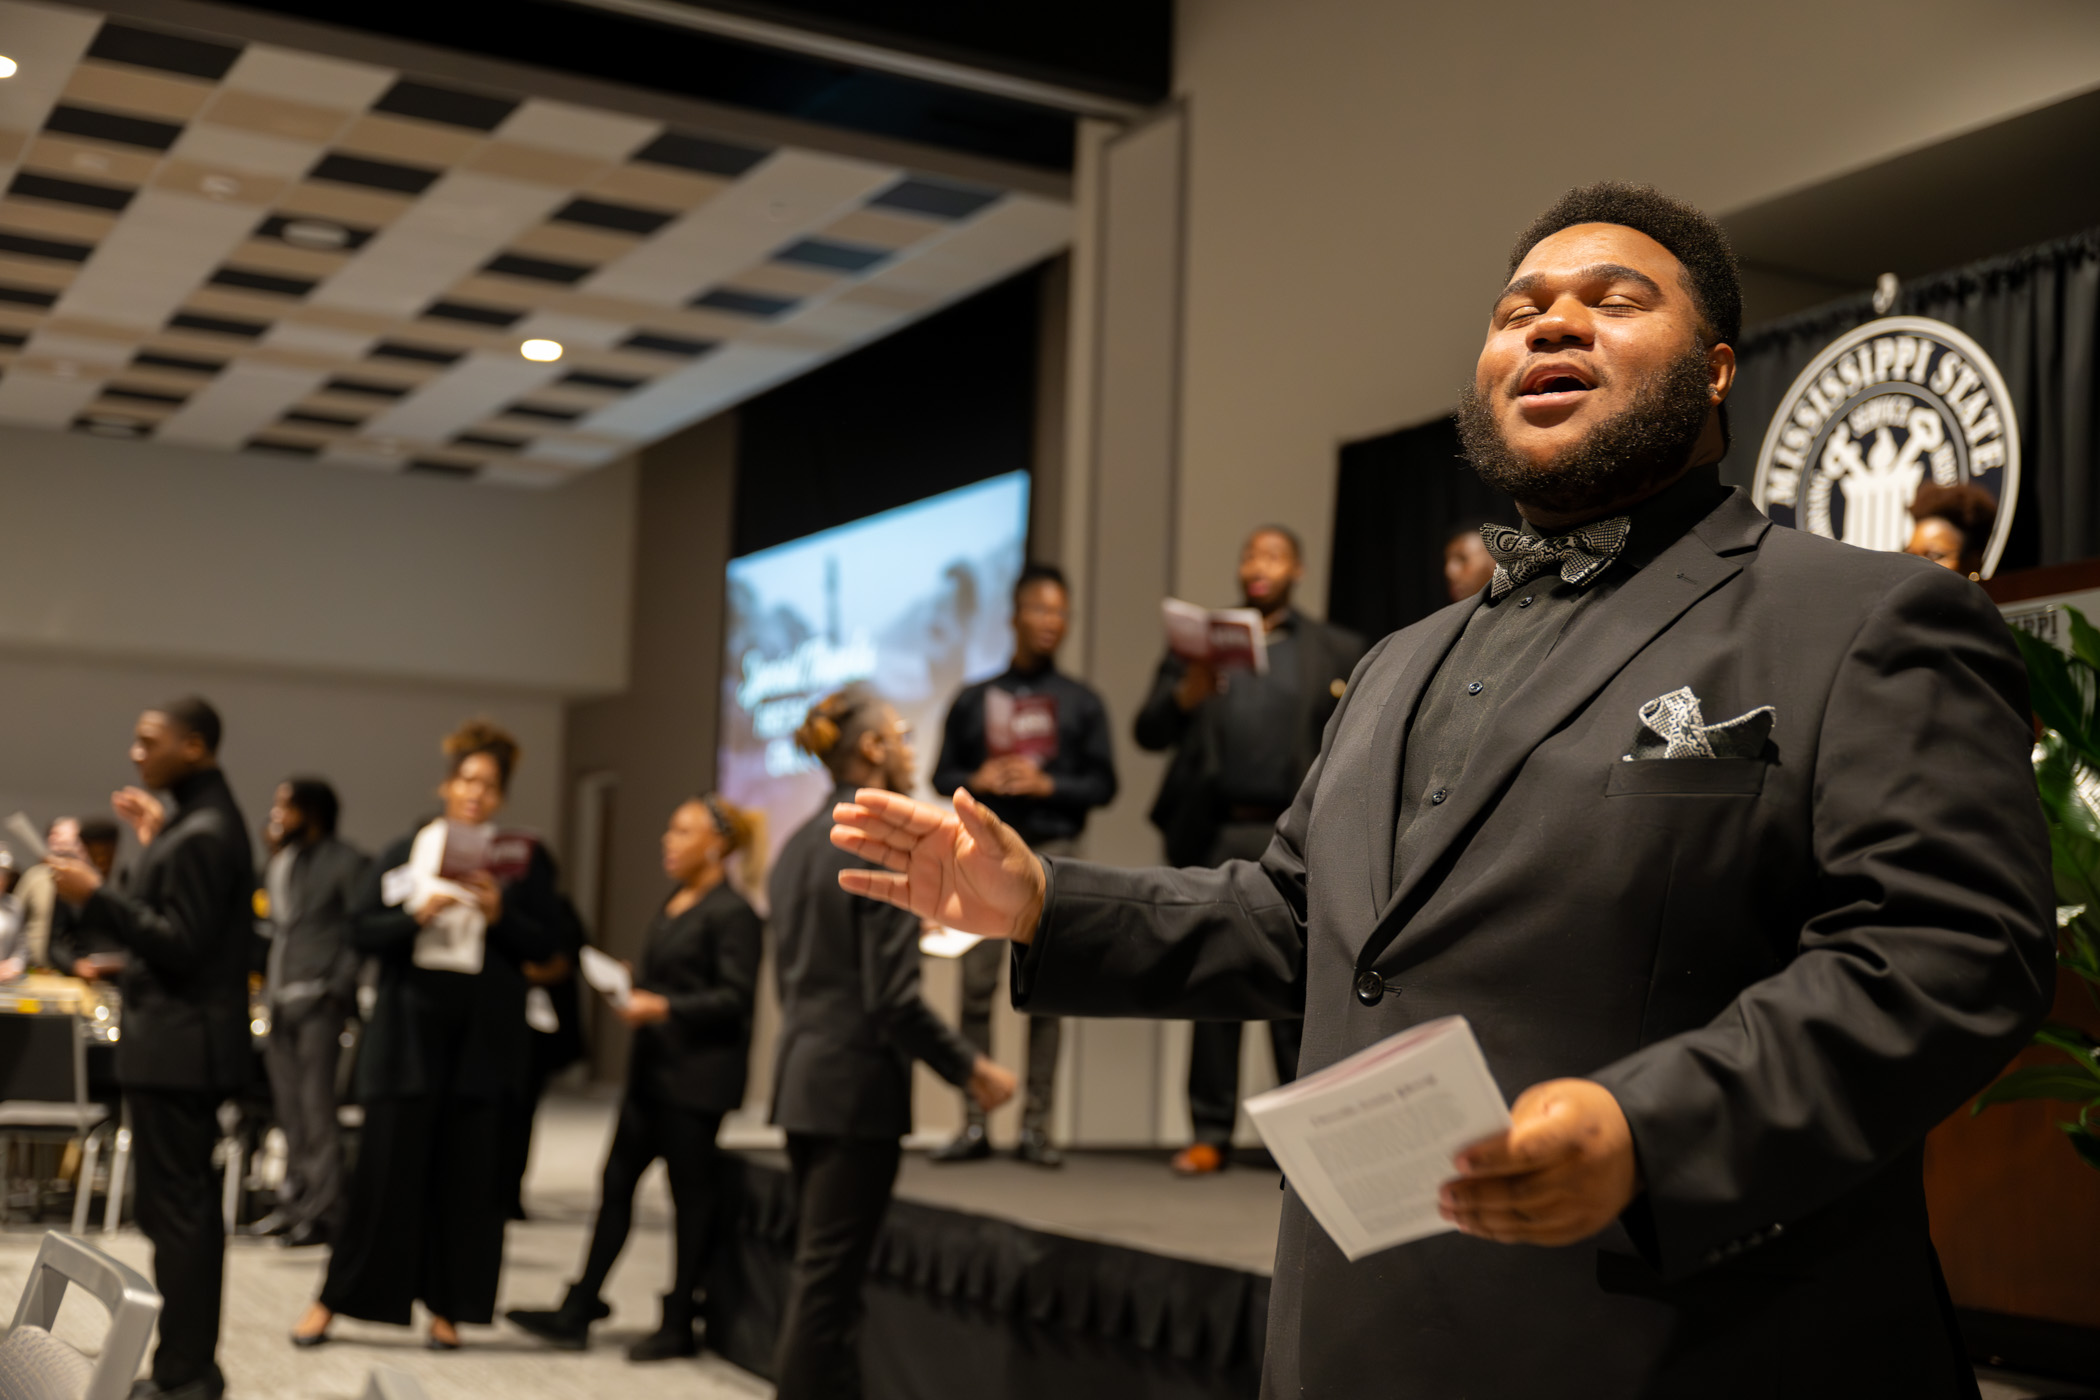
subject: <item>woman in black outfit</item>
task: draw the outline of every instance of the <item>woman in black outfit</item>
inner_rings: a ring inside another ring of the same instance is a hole
[[[832,808],[865,786],[908,793],[916,767],[908,730],[893,708],[865,685],[855,685],[820,700],[795,734],[798,745],[825,764],[837,788],[822,808],[785,843],[769,885],[783,1006],[772,1120],[786,1130],[798,1215],[794,1259],[778,1337],[775,1367],[778,1400],[850,1400],[860,1394],[857,1349],[864,1277],[900,1165],[901,1140],[911,1129],[912,1062],[919,1059],[990,1111],[1013,1095],[1016,1076],[981,1054],[920,997],[919,921],[906,911],[844,893],[837,876],[866,864],[831,845]]]
[[[762,935],[761,919],[726,876],[723,861],[742,852],[741,874],[746,884],[758,881],[764,845],[759,817],[716,796],[690,799],[674,811],[662,839],[663,868],[678,885],[650,926],[629,1001],[618,1013],[635,1032],[627,1082],[614,1138],[604,1167],[600,1208],[582,1276],[555,1311],[511,1310],[509,1320],[563,1349],[584,1349],[590,1324],[610,1314],[600,1292],[629,1234],[636,1188],[644,1171],[659,1156],[665,1160],[675,1214],[675,1275],[658,1331],[629,1348],[629,1360],[648,1361],[696,1355],[695,1296],[704,1275],[713,1212],[717,1133],[723,1115],[743,1102]]]
[[[405,873],[415,866],[419,830],[393,843],[374,863],[352,921],[356,945],[382,963],[377,1003],[357,1065],[356,1093],[365,1120],[342,1225],[323,1287],[292,1335],[296,1345],[318,1345],[336,1314],[407,1326],[416,1300],[432,1313],[429,1345],[443,1351],[458,1347],[457,1324],[491,1322],[501,1264],[507,1199],[502,1187],[501,1117],[504,1101],[522,1092],[527,1057],[524,965],[553,955],[558,918],[552,861],[535,841],[521,872],[500,882],[484,869],[461,878],[486,924],[478,971],[440,970],[427,947],[419,957],[419,934],[459,898],[415,884]],[[493,724],[473,720],[444,741],[450,774],[440,788],[445,826],[426,849],[442,851],[456,828],[485,833],[500,807],[519,751],[514,739]],[[438,873],[434,854],[424,874]]]

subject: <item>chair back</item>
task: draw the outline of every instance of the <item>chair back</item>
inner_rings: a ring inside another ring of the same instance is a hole
[[[68,1286],[78,1286],[100,1301],[110,1316],[110,1326],[79,1400],[126,1400],[145,1355],[162,1305],[162,1297],[142,1275],[81,1240],[55,1231],[45,1234],[16,1310],[9,1341],[23,1328],[51,1330]]]

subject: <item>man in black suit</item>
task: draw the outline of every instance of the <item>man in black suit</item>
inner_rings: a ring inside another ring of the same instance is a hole
[[[847,888],[906,903],[955,926],[1017,939],[1016,1000],[1079,1014],[1306,1015],[1305,1066],[1313,1070],[1433,1017],[1465,1013],[1512,1108],[1512,1129],[1462,1152],[1443,1197],[1452,1232],[1349,1263],[1290,1194],[1280,1230],[1265,1367],[1268,1396],[1976,1396],[1927,1229],[1921,1165],[1925,1133],[2005,1064],[2047,1007],[2054,969],[2049,847],[2030,772],[2026,678],[2007,631],[1981,590],[1947,570],[1775,527],[1717,479],[1741,304],[1725,235],[1700,212],[1640,187],[1601,184],[1565,196],[1517,242],[1462,416],[1475,466],[1520,504],[1523,528],[1489,531],[1499,568],[1488,589],[1384,640],[1356,671],[1313,770],[1262,859],[1211,871],[1121,870],[1036,858],[979,805],[959,796],[955,818],[876,793],[841,808],[838,840],[889,868],[841,874]]]
[[[334,1234],[342,1197],[344,1170],[338,1123],[337,1076],[345,1021],[354,1013],[359,958],[350,918],[369,865],[368,857],[336,836],[340,804],[332,785],[316,777],[293,777],[275,789],[267,830],[274,850],[264,875],[270,945],[266,960],[270,1031],[264,1054],[275,1116],[287,1139],[286,1181],[277,1208],[250,1229],[256,1235],[283,1236],[288,1247],[327,1244]]]
[[[137,1216],[154,1249],[155,1282],[164,1298],[150,1380],[139,1381],[133,1396],[217,1400],[226,1383],[214,1360],[221,1310],[224,1252],[219,1183],[212,1164],[219,1103],[246,1082],[252,1064],[247,991],[255,871],[245,823],[217,761],[222,721],[207,701],[191,696],[143,713],[129,751],[145,789],[169,794],[169,808],[142,789],[126,788],[113,799],[119,815],[130,821],[144,849],[121,886],[109,883],[86,860],[52,858],[59,896],[81,907],[83,929],[109,937],[129,954],[119,982],[125,1012],[115,1065],[131,1119],[137,1162]]]
[[[1296,534],[1277,524],[1254,529],[1243,544],[1237,572],[1244,606],[1262,614],[1268,663],[1267,672],[1222,674],[1203,662],[1188,662],[1170,651],[1163,659],[1134,729],[1141,748],[1175,751],[1150,817],[1163,834],[1169,864],[1217,866],[1234,859],[1258,859],[1320,750],[1321,735],[1365,646],[1356,634],[1306,616],[1291,604],[1303,572],[1302,549]],[[1192,1029],[1187,1091],[1195,1141],[1173,1159],[1173,1169],[1184,1176],[1212,1173],[1226,1166],[1237,1112],[1242,1025],[1238,1020],[1198,1020]],[[1300,1020],[1295,1015],[1270,1020],[1270,1045],[1279,1082],[1293,1079],[1299,1055]]]

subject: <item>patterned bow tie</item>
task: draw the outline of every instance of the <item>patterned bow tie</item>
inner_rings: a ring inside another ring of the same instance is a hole
[[[1490,599],[1497,600],[1518,586],[1538,576],[1557,571],[1564,582],[1579,587],[1586,586],[1623,552],[1630,533],[1630,518],[1622,516],[1587,524],[1564,534],[1544,537],[1505,526],[1487,524],[1480,529],[1485,549],[1497,563],[1489,589]]]

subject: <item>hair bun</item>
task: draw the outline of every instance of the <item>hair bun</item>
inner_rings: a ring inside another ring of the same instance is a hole
[[[796,744],[812,756],[821,759],[836,745],[840,737],[840,729],[838,723],[830,717],[813,709],[794,733]]]

